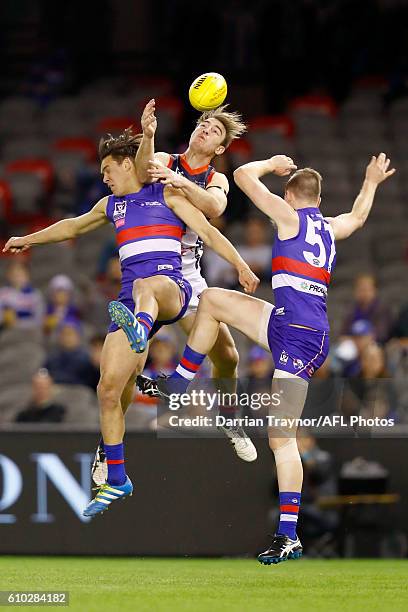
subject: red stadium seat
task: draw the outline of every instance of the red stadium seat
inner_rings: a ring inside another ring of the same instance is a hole
[[[294,133],[294,125],[291,119],[285,115],[265,115],[254,118],[250,123],[250,133],[253,131],[263,131],[274,132],[288,138],[292,137]]]
[[[238,139],[233,141],[228,148],[228,154],[232,160],[232,164],[234,168],[248,162],[252,157],[253,152],[253,148],[250,142],[246,139]]]
[[[250,123],[247,138],[252,146],[254,158],[263,159],[267,158],[276,153],[281,153],[294,157],[294,151],[292,142],[294,133],[294,125],[291,119],[284,115],[265,115],[254,118]]]
[[[10,186],[7,181],[1,179],[0,184],[0,198],[1,214],[1,218],[2,218],[8,221],[12,221],[12,196]]]
[[[7,174],[14,174],[18,173],[27,174],[33,174],[39,177],[43,183],[44,189],[48,194],[51,190],[53,186],[54,173],[52,166],[48,160],[32,158],[27,158],[25,159],[18,159],[7,164],[5,168]]]
[[[96,130],[98,134],[107,133],[112,133],[116,134],[122,131],[131,126],[134,126],[134,132],[136,133],[141,131],[139,120],[137,120],[133,117],[115,117],[106,117],[97,122],[96,126]]]
[[[338,111],[336,103],[330,96],[322,95],[309,95],[300,97],[293,100],[290,105],[290,111],[309,111],[318,113],[324,115],[335,117]]]
[[[64,138],[56,140],[53,144],[54,149],[61,152],[68,152],[73,153],[78,152],[87,162],[91,162],[95,161],[96,157],[96,145],[91,139],[82,137],[77,137],[73,138]]]

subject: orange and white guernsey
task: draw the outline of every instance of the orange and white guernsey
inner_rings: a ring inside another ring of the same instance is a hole
[[[201,266],[200,264],[203,253],[203,244],[197,233],[187,227],[182,239],[182,265],[183,277],[192,282],[200,274]],[[184,176],[197,185],[205,189],[210,183],[215,173],[213,166],[209,165],[193,169],[189,165],[184,155],[172,154],[168,163],[168,167],[174,171]]]

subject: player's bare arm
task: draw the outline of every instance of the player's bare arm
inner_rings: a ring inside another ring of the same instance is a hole
[[[388,170],[390,164],[390,160],[383,152],[378,157],[372,156],[371,160],[367,167],[364,181],[361,190],[356,199],[350,212],[328,219],[329,222],[332,227],[335,238],[338,240],[347,238],[357,230],[363,226],[371,210],[375,195],[378,185],[390,177],[396,172],[395,168]]]
[[[277,224],[279,233],[285,229],[290,231],[295,230],[298,225],[298,218],[294,209],[282,198],[270,192],[268,188],[261,182],[260,178],[270,173],[273,173],[279,176],[287,176],[297,168],[292,159],[284,155],[276,155],[267,160],[251,162],[240,167],[234,171],[234,180],[237,185],[259,209]]]
[[[106,216],[106,209],[108,198],[104,197],[87,213],[75,218],[70,218],[59,221],[44,229],[34,233],[21,237],[11,237],[3,248],[3,252],[7,252],[16,253],[24,251],[33,246],[64,241],[75,238],[77,236],[92,231],[109,222]]]
[[[207,246],[211,248],[223,258],[233,265],[237,271],[240,283],[243,287],[246,293],[254,293],[260,281],[247,264],[242,258],[231,243],[214,227],[210,224],[203,214],[182,196],[178,195],[176,191],[171,188],[167,188],[165,194],[167,204],[175,213],[179,217],[186,223],[186,225],[195,231]]]
[[[208,218],[215,218],[220,216],[224,211],[227,205],[227,196],[229,189],[228,181],[224,174],[220,173],[215,173],[209,185],[205,189],[194,183],[182,175],[175,172],[156,158],[151,160],[150,167],[148,171],[151,179],[159,181],[166,185],[170,185],[176,189],[183,195],[199,210]]]
[[[148,173],[148,169],[150,164],[150,160],[154,159],[166,165],[168,164],[170,158],[169,154],[162,152],[155,153],[155,147],[154,138],[157,127],[157,119],[155,113],[155,100],[151,99],[144,108],[141,119],[141,124],[143,137],[141,141],[135,158],[136,172],[138,180],[143,184],[150,183],[154,181]]]

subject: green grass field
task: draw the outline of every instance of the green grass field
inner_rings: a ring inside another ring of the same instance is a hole
[[[121,558],[1,557],[0,562],[0,590],[65,590],[70,592],[70,606],[64,609],[84,612],[185,611],[203,612],[269,610],[277,611],[322,610],[332,611],[343,610],[380,610],[385,611],[408,610],[408,560],[292,560],[273,566],[261,566],[256,560],[240,559],[179,559]],[[43,610],[48,608],[41,606],[33,609]]]

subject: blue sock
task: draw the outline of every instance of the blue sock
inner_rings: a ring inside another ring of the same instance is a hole
[[[169,378],[175,381],[177,386],[177,393],[184,393],[192,380],[193,380],[206,356],[192,349],[186,344],[182,358],[176,369]]]
[[[277,533],[279,534],[288,536],[291,540],[296,540],[296,530],[301,497],[301,492],[279,492],[280,508],[280,518]]]
[[[104,444],[104,447],[106,455],[108,468],[108,477],[107,482],[111,485],[123,485],[126,480],[126,475],[124,461],[124,443],[113,445]]]
[[[135,317],[137,320],[143,327],[146,332],[146,337],[147,339],[152,328],[154,322],[152,317],[148,313],[141,311],[136,314]]]

